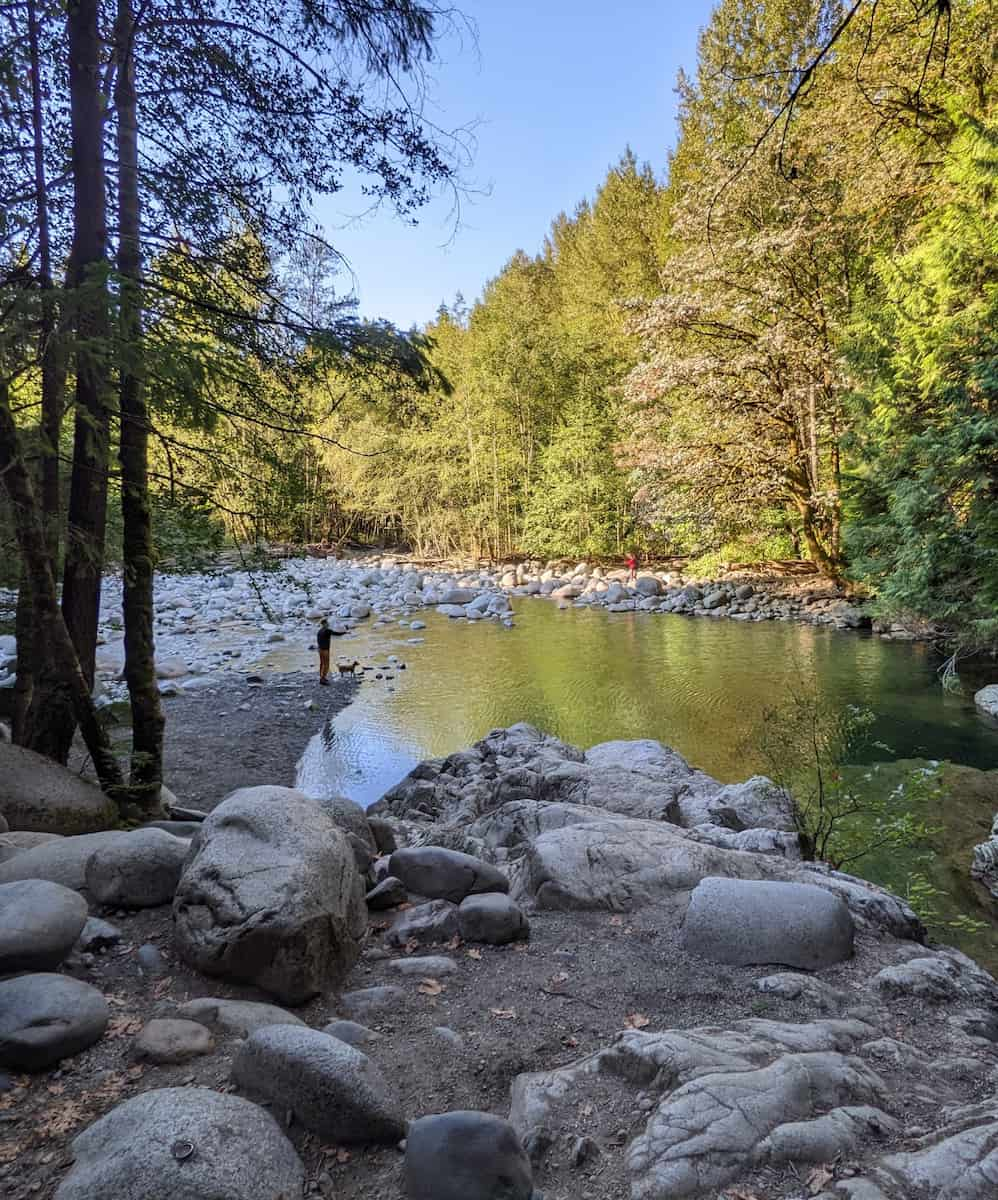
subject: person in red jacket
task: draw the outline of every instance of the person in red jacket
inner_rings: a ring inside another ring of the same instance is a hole
[[[626,563],[628,571],[628,582],[631,583],[635,581],[637,576],[637,558],[636,554],[633,550],[627,553]]]

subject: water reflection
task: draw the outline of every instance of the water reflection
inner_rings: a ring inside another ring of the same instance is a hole
[[[516,631],[429,616],[423,645],[408,645],[408,630],[367,631],[351,638],[350,653],[381,664],[393,652],[410,667],[390,682],[367,675],[355,702],[309,743],[299,768],[299,785],[316,795],[337,791],[369,805],[424,757],[445,755],[482,737],[489,729],[525,720],[583,747],[608,739],[654,737],[678,749],[692,762],[726,782],[766,769],[756,749],[765,709],[785,701],[798,675],[815,680],[824,694],[838,704],[861,704],[878,714],[874,738],[889,745],[895,757],[945,759],[985,768],[998,766],[998,731],[973,708],[971,696],[945,694],[938,685],[935,660],[927,647],[793,624],[751,623],[557,608],[546,601],[521,601]]]

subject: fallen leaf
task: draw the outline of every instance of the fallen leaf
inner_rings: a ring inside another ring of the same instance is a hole
[[[577,1048],[579,1044],[578,1039],[573,1036],[563,1036],[561,1040],[563,1045],[567,1048]]]
[[[625,1027],[628,1028],[638,1030],[645,1028],[650,1024],[650,1018],[641,1013],[633,1013],[626,1016],[625,1021]]]
[[[806,1185],[811,1196],[816,1196],[825,1190],[826,1185],[835,1180],[834,1171],[824,1164],[814,1168],[807,1176]]]
[[[387,930],[389,927],[389,921],[378,921],[380,922],[373,923],[370,928],[376,932],[381,932]]]
[[[161,997],[169,988],[173,982],[172,977],[167,976],[158,981],[153,988],[153,992],[156,997]]]
[[[727,1190],[722,1195],[722,1200],[761,1200],[757,1193],[746,1191],[742,1189]]]
[[[141,1030],[143,1023],[141,1019],[123,1016],[114,1018],[108,1023],[107,1030],[108,1035],[112,1037],[121,1037],[134,1035]]]
[[[456,934],[450,941],[446,943],[445,948],[451,950],[455,950],[459,948],[461,944],[461,940],[460,936]]]
[[[623,918],[619,916],[614,916],[610,918],[609,924],[612,926],[618,927],[623,925]]]
[[[424,978],[418,987],[418,992],[426,995],[435,996],[441,994],[445,989],[444,985],[434,978]]]
[[[526,953],[529,948],[528,943],[524,941],[518,941],[513,946],[514,951],[520,953]]]
[[[337,1163],[341,1164],[345,1164],[351,1160],[351,1153],[344,1148],[338,1148],[335,1152],[335,1158]]]
[[[482,959],[482,952],[474,948],[466,950],[466,956],[474,960],[479,961]]]
[[[58,1083],[52,1083],[47,1086],[47,1092],[53,1095],[62,1095],[65,1091],[65,1085]]]
[[[410,909],[414,907],[411,902],[405,901],[395,906],[397,911],[405,911]]]
[[[584,1117],[588,1117],[592,1116],[595,1110],[593,1104],[586,1102],[580,1109],[580,1115]]]
[[[419,948],[419,942],[415,939],[411,939],[405,943],[404,949],[405,953],[411,955]]]
[[[491,1008],[490,1013],[498,1019],[515,1019],[517,1015],[516,1009],[511,1009]]]

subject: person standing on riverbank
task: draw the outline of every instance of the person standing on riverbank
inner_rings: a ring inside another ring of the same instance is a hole
[[[628,552],[626,562],[628,573],[628,582],[633,583],[637,577],[637,556],[634,550]]]
[[[317,634],[316,641],[319,658],[319,684],[329,686],[328,676],[330,667],[330,649],[332,633],[328,626],[327,618],[322,618]]]

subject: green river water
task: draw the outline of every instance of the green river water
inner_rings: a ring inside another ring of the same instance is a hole
[[[961,764],[979,771],[943,770],[944,795],[925,816],[940,830],[931,845],[866,861],[851,868],[903,892],[908,872],[917,865],[941,891],[937,932],[996,967],[995,917],[967,876],[971,846],[986,837],[998,805],[998,775],[979,775],[998,768],[998,725],[975,710],[971,696],[990,676],[965,676],[963,694],[945,693],[938,683],[936,659],[929,647],[791,623],[758,623],[560,608],[546,600],[519,601],[515,630],[428,615],[419,646],[408,644],[408,628],[365,631],[339,641],[334,650],[381,664],[393,653],[408,664],[390,683],[368,676],[355,701],[307,744],[298,777],[312,792],[341,791],[366,805],[373,802],[424,757],[444,755],[478,740],[491,729],[524,720],[583,748],[610,739],[655,738],[678,750],[692,763],[728,783],[768,769],[758,749],[766,710],[784,702],[803,677],[836,705],[859,705],[876,713],[873,738],[891,750],[873,749],[855,774],[865,789],[894,787],[903,772],[896,760]],[[987,930],[972,935],[949,929],[946,923],[961,912],[993,922]]]

